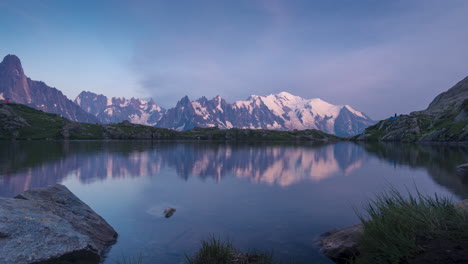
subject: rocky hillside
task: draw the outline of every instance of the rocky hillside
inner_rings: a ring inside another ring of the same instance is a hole
[[[47,86],[44,82],[38,81],[34,81],[27,77],[24,72],[19,58],[14,55],[7,55],[0,64],[0,100],[7,99],[7,98],[14,102],[27,105],[46,112],[58,114],[68,119],[76,121],[92,123],[98,122],[98,119],[94,116],[84,111],[70,100],[60,91],[55,88]]]
[[[336,136],[328,134],[318,130],[285,131],[265,130],[239,129],[234,128],[222,130],[218,128],[195,128],[191,130],[181,132],[169,129],[133,124],[127,121],[116,124],[108,124],[104,125],[96,124],[74,122],[64,118],[56,114],[46,113],[21,104],[5,103],[0,103],[0,140],[3,139],[133,139],[156,140],[253,140],[257,141],[261,140],[272,141],[309,141],[326,142],[340,140]]]
[[[360,135],[355,137],[356,140],[369,140],[419,142],[464,142],[468,141],[468,77],[467,77],[451,88],[437,96],[430,104],[426,110],[413,112],[408,115],[401,115],[397,117],[381,121],[375,125],[369,127]]]

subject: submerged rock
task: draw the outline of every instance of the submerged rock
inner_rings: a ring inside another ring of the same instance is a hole
[[[58,184],[50,187],[27,191],[13,198],[0,198],[0,263],[14,263],[18,264],[41,263],[85,263],[90,264],[99,263],[108,249],[117,240],[117,233],[106,221],[72,193],[64,186]]]
[[[167,218],[171,217],[175,212],[177,210],[173,208],[166,208],[164,211],[164,216]]]

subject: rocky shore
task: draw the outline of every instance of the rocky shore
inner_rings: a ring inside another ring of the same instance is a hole
[[[110,246],[116,242],[117,233],[106,221],[65,187],[58,184],[50,187],[25,191],[13,198],[0,198],[0,263],[7,263],[24,264],[37,263],[46,264],[53,263],[96,264],[101,262]]]

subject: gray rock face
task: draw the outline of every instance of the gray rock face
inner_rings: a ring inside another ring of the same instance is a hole
[[[0,198],[0,263],[14,263],[18,264],[35,263],[86,263],[90,264],[99,263],[106,251],[117,240],[117,233],[107,222],[66,188],[65,186],[57,184],[51,187],[27,191],[13,198]]]
[[[445,92],[440,94],[433,100],[425,111],[427,113],[437,114],[446,111],[451,109],[449,108],[455,109],[462,105],[465,99],[468,98],[468,77],[466,77],[451,88]]]

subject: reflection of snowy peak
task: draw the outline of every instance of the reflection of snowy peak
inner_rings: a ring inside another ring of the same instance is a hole
[[[168,110],[158,123],[157,126],[182,130],[190,129],[197,126],[202,127],[218,126],[220,128],[229,128],[236,127],[241,128],[286,130],[299,129],[317,129],[341,136],[349,136],[361,133],[366,127],[375,123],[369,117],[347,105],[343,106],[333,105],[319,99],[306,99],[284,92],[274,95],[260,96],[252,95],[245,101],[240,101],[230,104],[218,96],[209,101],[204,97],[192,102],[186,97],[179,101],[175,107]]]
[[[98,95],[91,92],[82,91],[75,100],[75,103],[87,112],[94,115],[103,123],[120,122],[126,120],[128,120],[133,123],[148,125],[154,126],[160,119],[165,110],[155,104],[152,99],[146,100],[138,99],[134,98],[128,99],[116,97],[108,98],[103,95]]]

